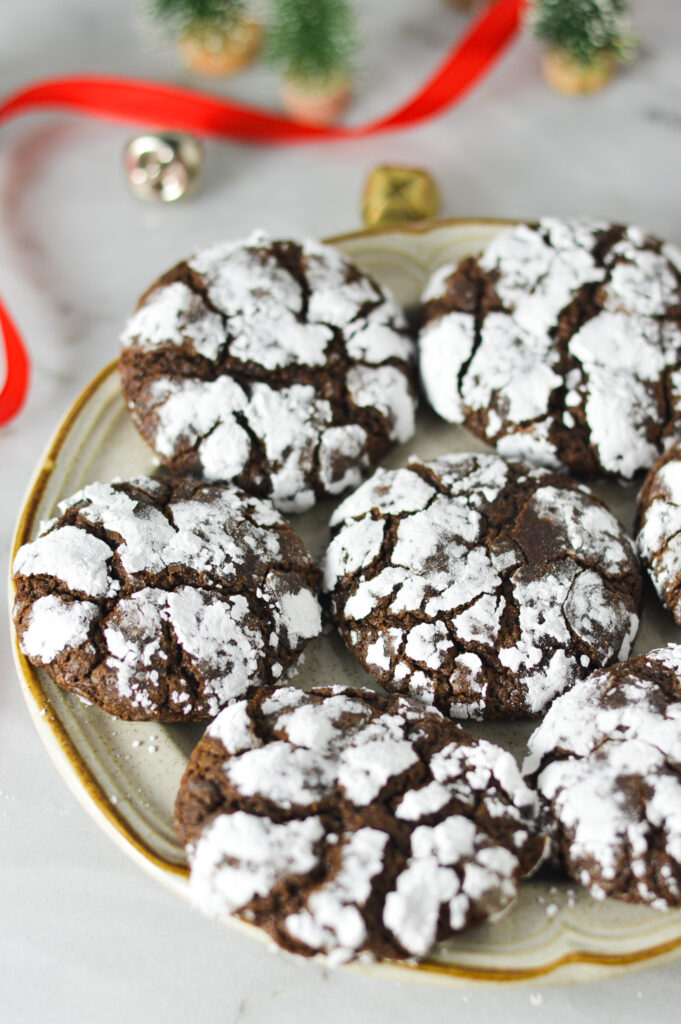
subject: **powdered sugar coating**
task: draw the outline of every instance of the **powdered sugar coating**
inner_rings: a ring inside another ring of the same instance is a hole
[[[395,889],[387,895],[384,914],[385,923],[404,947],[417,956],[426,955],[437,937],[440,916],[444,908],[452,931],[458,931],[464,925],[472,900],[485,901],[487,916],[492,917],[510,905],[518,892],[513,877],[517,862],[515,854],[504,847],[488,847],[471,820],[454,814],[435,826],[418,826],[411,837],[411,854],[407,867],[398,877]]]
[[[198,846],[194,855],[195,869],[192,873],[190,883],[192,897],[196,904],[207,913],[213,913],[216,903],[220,905],[222,913],[230,913],[240,909],[256,896],[267,894],[279,878],[310,871],[316,865],[315,844],[323,837],[323,829],[319,819],[312,817],[301,822],[293,821],[275,824],[261,817],[240,812],[230,815],[221,815],[214,819]]]
[[[464,423],[507,456],[526,458],[554,469],[563,463],[579,474],[603,474],[629,481],[640,469],[649,467],[662,449],[665,436],[680,434],[678,369],[681,363],[681,275],[672,248],[632,227],[627,228],[585,219],[566,222],[547,217],[534,225],[520,224],[501,231],[477,259],[469,259],[449,275],[438,270],[424,292],[425,320],[420,339],[420,371],[427,397],[437,412],[452,423]]]
[[[56,595],[50,594],[37,600],[31,608],[28,618],[28,624],[22,638],[22,649],[32,662],[43,665],[48,664],[62,651],[82,646],[88,641],[90,626],[98,614],[98,606],[88,601],[74,601],[68,602]]]
[[[542,795],[556,850],[571,876],[589,888],[594,897],[615,896],[629,901],[647,903],[659,909],[681,905],[681,645],[673,644],[591,675],[557,700],[529,741],[529,754],[523,769]]]
[[[47,575],[56,577],[69,588],[95,598],[111,596],[119,590],[118,581],[110,574],[110,561],[114,553],[112,548],[102,540],[67,524],[52,530],[20,548],[14,560],[13,571],[24,576]]]
[[[331,596],[334,615],[348,648],[384,687],[415,695],[453,717],[514,717],[538,714],[577,679],[628,654],[638,626],[641,584],[633,545],[612,513],[586,489],[560,476],[495,456],[458,454],[394,471],[381,469],[335,510],[331,522],[333,534],[324,565],[324,588]]]
[[[169,721],[209,717],[269,679],[275,680],[322,626],[315,590],[317,572],[299,540],[273,506],[229,486],[139,478],[125,482],[91,484],[60,505],[60,517],[45,525],[45,533],[18,551],[13,568],[18,589],[14,615],[22,648],[31,661],[45,668],[55,681],[124,718],[158,718]]]
[[[677,444],[656,462],[647,476],[638,499],[635,526],[636,543],[644,566],[662,602],[674,618],[677,624],[681,624],[681,446]]]
[[[285,925],[287,933],[310,949],[327,953],[331,964],[342,963],[348,959],[348,953],[361,949],[368,937],[366,924],[362,912],[373,891],[372,881],[382,872],[385,848],[389,841],[388,833],[370,828],[363,828],[351,834],[341,848],[341,865],[333,880],[323,888],[311,894],[305,910],[286,916]]]
[[[235,704],[219,715],[192,756],[178,797],[177,818],[191,861],[192,887],[203,909],[212,914],[237,913],[266,929],[280,944],[301,954],[325,953],[334,964],[361,957],[424,956],[437,941],[507,907],[515,899],[518,878],[533,869],[543,853],[544,839],[534,834],[535,796],[524,784],[512,755],[487,742],[478,743],[438,712],[405,698],[334,687],[307,692],[263,689],[253,699]],[[296,826],[290,860],[282,859],[284,826]],[[302,846],[298,838],[304,827],[314,836],[311,846]],[[241,842],[247,821],[251,841]],[[309,855],[304,877],[299,865]]]
[[[257,231],[248,240],[215,245],[174,268],[147,292],[123,334],[122,383],[134,422],[170,468],[212,480],[234,480],[250,492],[270,496],[277,507],[296,513],[312,506],[320,495],[334,495],[357,483],[392,443],[406,441],[414,432],[413,344],[408,335],[403,313],[390,295],[331,248],[310,240],[302,242],[276,241]]]

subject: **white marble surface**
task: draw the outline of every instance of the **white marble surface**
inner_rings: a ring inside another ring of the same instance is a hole
[[[194,200],[168,208],[145,207],[128,193],[121,171],[121,151],[133,129],[55,114],[34,115],[0,129],[0,290],[29,342],[34,368],[29,402],[21,416],[0,431],[2,576],[15,519],[32,469],[61,415],[96,371],[116,354],[117,335],[139,292],[158,272],[200,245],[262,225],[277,233],[325,235],[358,227],[360,194],[365,174],[378,162],[421,163],[436,175],[442,187],[445,215],[533,216],[584,212],[638,223],[681,242],[681,205],[678,174],[681,133],[680,5],[670,0],[634,4],[643,42],[640,59],[606,92],[589,100],[567,100],[549,93],[539,79],[535,47],[527,38],[517,42],[487,80],[452,111],[420,129],[352,143],[273,149],[209,142],[205,184]],[[5,639],[0,651],[0,1020],[10,1022],[219,1021],[339,1024],[343,1021],[518,1021],[550,1015],[552,1021],[676,1021],[681,990],[681,963],[634,972],[609,982],[577,987],[477,987],[462,991],[378,981],[281,958],[200,916],[148,878],[91,821],[58,777],[28,718]],[[0,12],[0,96],[42,75],[97,70],[190,82],[169,53],[154,49],[131,0],[2,0]],[[364,120],[394,107],[426,76],[465,24],[465,16],[437,0],[363,0],[361,7],[367,42],[353,119]],[[257,102],[275,102],[275,79],[259,68],[219,89]]]

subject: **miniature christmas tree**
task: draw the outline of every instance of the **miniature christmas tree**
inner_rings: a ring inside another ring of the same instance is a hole
[[[547,48],[544,60],[544,71],[548,82],[560,91],[570,93],[592,92],[605,85],[613,75],[617,64],[631,60],[637,50],[627,0],[536,0],[530,12],[529,23],[532,32]]]
[[[282,98],[287,111],[298,120],[320,124],[329,123],[337,119],[347,106],[350,98],[350,80],[354,55],[357,48],[357,38],[355,12],[350,0],[270,0],[271,15],[268,30],[268,57],[271,65],[283,72]]]
[[[262,32],[260,24],[249,15],[246,0],[151,0],[150,9],[152,17],[167,28],[170,33],[178,38],[179,49],[187,65],[194,70],[207,75],[225,75],[235,73],[252,61],[260,48]]]

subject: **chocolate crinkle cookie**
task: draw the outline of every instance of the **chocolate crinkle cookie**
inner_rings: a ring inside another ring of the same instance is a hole
[[[322,626],[316,594],[319,572],[291,527],[272,506],[233,487],[189,481],[140,477],[129,481],[91,484],[59,506],[60,517],[45,523],[37,539],[19,548],[13,567],[16,592],[14,619],[22,651],[31,663],[43,669],[59,685],[122,719],[184,721],[212,717],[226,704],[278,679]]]
[[[635,520],[636,543],[643,563],[663,604],[672,615],[677,624],[681,625],[681,444],[677,444],[658,460],[648,474],[638,499]]]
[[[547,825],[554,849],[569,874],[599,899],[611,896],[630,902],[648,904],[659,909],[681,906],[681,645],[673,644],[593,674],[555,702],[529,741],[529,754],[523,769],[530,783],[536,786],[545,804]]]
[[[504,911],[516,897],[518,879],[533,871],[544,854],[545,838],[536,832],[537,796],[524,784],[513,756],[490,742],[473,740],[461,727],[415,701],[394,695],[386,697],[370,691],[331,687],[304,692],[290,688],[263,688],[252,699],[229,706],[210,726],[190,759],[176,803],[178,829],[191,863],[191,894],[201,909],[212,915],[234,914],[262,928],[285,949],[303,955],[326,953],[333,964],[355,959],[424,957],[435,943]]]
[[[413,340],[408,336],[403,312],[385,290],[331,247],[312,241],[273,240],[258,232],[245,241],[216,245],[175,266],[147,291],[124,332],[120,369],[123,391],[136,427],[171,471],[214,481],[233,481],[250,493],[269,497],[282,511],[299,512],[309,509],[321,496],[336,495],[357,484],[394,443],[406,441],[413,433],[416,401]]]
[[[455,718],[513,718],[539,715],[557,695],[590,672],[628,655],[640,621],[641,577],[632,542],[604,503],[583,486],[561,475],[496,456],[463,453],[424,463],[414,460],[403,470],[379,470],[337,508],[331,520],[332,540],[326,554],[324,584],[335,620],[348,649],[384,688],[409,693]]]
[[[607,476],[629,482],[640,469],[648,469],[662,450],[667,437],[681,434],[681,251],[635,228],[588,220],[561,221],[550,217],[534,224],[522,224],[502,230],[479,256],[437,270],[424,291],[419,367],[426,395],[436,412],[450,422],[461,423],[504,455],[528,459],[555,469],[562,465],[579,476]]]

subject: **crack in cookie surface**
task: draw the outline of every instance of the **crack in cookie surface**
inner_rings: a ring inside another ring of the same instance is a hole
[[[232,705],[214,721],[193,754],[180,787],[176,808],[179,835],[189,854],[193,898],[204,911],[213,915],[236,914],[266,930],[281,946],[302,955],[325,952],[334,963],[359,957],[397,958],[425,956],[434,943],[501,912],[515,899],[518,880],[535,868],[544,851],[544,839],[535,829],[536,797],[523,783],[512,755],[485,741],[477,741],[439,713],[407,698],[332,686],[309,691],[261,689],[250,701]]]
[[[60,515],[43,526],[36,540],[19,548],[13,568],[17,591],[13,617],[23,652],[58,684],[121,718],[178,721],[212,717],[227,703],[279,678],[322,626],[316,594],[319,572],[291,527],[272,506],[231,486],[206,484],[196,481],[139,477],[131,481],[92,484],[60,504]]]
[[[249,492],[269,497],[285,511],[303,511],[324,495],[336,495],[358,483],[394,443],[406,441],[413,433],[416,396],[414,381],[414,346],[401,309],[387,292],[333,249],[315,242],[273,241],[260,231],[245,242],[218,245],[173,268],[145,293],[123,336],[120,366],[123,390],[136,426],[171,470],[213,480],[232,480]]]
[[[663,448],[665,439],[681,432],[681,251],[637,229],[590,220],[566,221],[550,218],[501,231],[480,256],[438,270],[425,290],[420,347],[420,371],[426,394],[434,409],[449,422],[462,423],[504,455],[525,458],[556,469],[561,464],[583,477],[609,476],[628,481],[654,461]]]
[[[616,519],[587,488],[550,471],[488,455],[458,454],[423,463],[413,459],[405,470],[379,470],[338,508],[331,519],[332,537],[325,560],[324,588],[341,635],[353,655],[386,689],[408,692],[453,717],[497,718],[539,715],[556,695],[595,669],[628,655],[637,629],[641,598],[641,578],[633,545]]]
[[[529,741],[524,773],[543,799],[543,816],[558,862],[599,900],[609,896],[662,909],[681,905],[681,645],[670,645],[595,673],[557,700]]]

